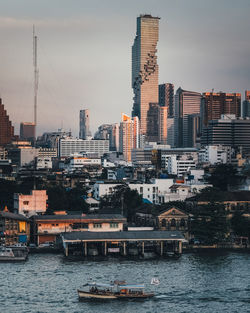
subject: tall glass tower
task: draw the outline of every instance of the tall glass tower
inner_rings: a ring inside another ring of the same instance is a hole
[[[132,115],[134,116],[138,116],[140,120],[141,130],[141,134],[147,135],[147,116],[150,103],[158,103],[158,78],[157,49],[156,50],[159,34],[159,18],[148,15],[140,15],[137,19],[137,30],[136,35],[132,49],[132,86],[134,94],[134,101]]]

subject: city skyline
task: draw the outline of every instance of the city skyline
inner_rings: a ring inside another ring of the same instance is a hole
[[[198,6],[193,0],[187,4],[184,0],[174,4],[169,1],[159,1],[156,7],[152,1],[146,1],[142,4],[137,1],[117,4],[113,1],[109,1],[107,6],[99,1],[93,1],[91,5],[86,2],[70,4],[62,0],[58,11],[56,1],[51,5],[49,1],[39,2],[34,5],[31,1],[25,0],[22,5],[15,1],[2,4],[0,19],[1,50],[0,55],[3,61],[1,65],[0,94],[9,116],[15,127],[15,134],[18,134],[20,121],[33,122],[32,24],[36,25],[38,40],[38,65],[40,72],[38,99],[38,135],[47,130],[53,131],[62,126],[66,129],[71,129],[74,135],[78,134],[78,123],[79,110],[83,107],[88,107],[93,117],[91,128],[92,132],[101,124],[119,122],[121,111],[130,114],[133,103],[131,84],[131,47],[133,43],[136,18],[141,14],[146,13],[161,17],[158,47],[159,83],[174,83],[176,91],[180,85],[185,89],[200,92],[218,91],[229,92],[239,92],[243,94],[250,86],[249,62],[250,46],[247,35],[250,23],[247,17],[247,10],[250,6],[249,2],[241,0],[237,4],[232,1],[222,1],[218,4],[214,1],[208,3],[201,1]],[[214,9],[212,2],[216,3],[216,11]]]

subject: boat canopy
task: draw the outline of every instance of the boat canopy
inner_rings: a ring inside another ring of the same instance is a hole
[[[120,289],[142,289],[146,287],[142,284],[140,285],[136,285],[130,284],[128,285],[119,285]]]
[[[94,282],[92,283],[88,283],[83,286],[87,286],[96,287],[109,288],[114,288],[114,285],[113,284],[99,283]]]

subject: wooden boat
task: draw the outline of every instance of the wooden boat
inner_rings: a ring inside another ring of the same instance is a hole
[[[78,289],[78,294],[79,300],[88,300],[86,299],[98,300],[103,299],[101,300],[124,299],[143,299],[152,297],[155,295],[152,293],[148,293],[144,292],[144,285],[138,285],[126,284],[126,282],[115,281],[109,284],[97,283],[89,283],[84,285],[84,287],[89,287],[88,291]]]

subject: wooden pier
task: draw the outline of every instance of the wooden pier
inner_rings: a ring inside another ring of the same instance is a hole
[[[151,257],[157,256],[178,256],[182,254],[182,244],[186,241],[181,232],[175,231],[122,231],[118,232],[70,232],[61,234],[65,257],[76,256],[86,257],[97,256],[105,256],[114,255],[127,257],[130,256]]]

